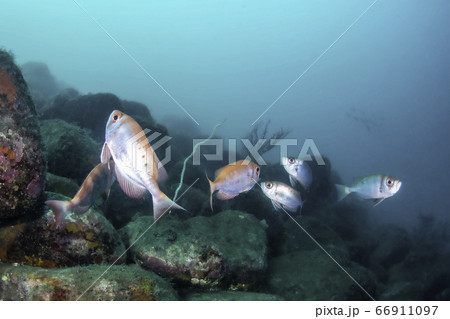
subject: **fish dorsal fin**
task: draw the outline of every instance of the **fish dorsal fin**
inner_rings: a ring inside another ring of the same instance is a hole
[[[115,167],[116,177],[122,190],[124,191],[124,193],[130,197],[135,198],[142,198],[146,195],[147,191],[146,188],[140,186],[135,184],[131,181],[122,173],[117,165]]]
[[[220,174],[227,166],[220,168],[215,171],[214,174],[216,180],[217,178]]]
[[[223,200],[228,200],[233,198],[237,196],[239,194],[228,194],[220,190],[219,190],[216,196],[217,196],[218,199]]]
[[[103,145],[103,146],[100,159],[101,159],[101,163],[108,163],[108,162],[111,157],[111,153],[108,146],[106,142]]]
[[[385,198],[377,198],[379,199],[375,199],[374,202],[375,202],[374,207],[381,203]]]

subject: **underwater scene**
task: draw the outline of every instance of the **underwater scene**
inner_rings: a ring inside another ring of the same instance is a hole
[[[444,0],[250,1],[126,1],[9,1],[0,12],[0,255],[0,300],[250,301],[339,301],[450,300],[450,219],[448,202],[450,147],[450,63],[449,2]]]

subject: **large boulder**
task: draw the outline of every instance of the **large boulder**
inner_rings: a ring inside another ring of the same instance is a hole
[[[125,257],[118,259],[124,252],[125,248],[118,234],[111,224],[99,213],[92,208],[84,214],[80,215],[70,212],[63,221],[60,228],[56,230],[54,213],[49,211],[38,219],[0,228],[0,262],[19,263],[48,268],[94,264],[110,264],[116,261],[120,263],[124,261]],[[68,200],[68,198],[54,194],[48,194],[51,199]]]
[[[41,122],[41,130],[45,146],[47,151],[48,163],[48,171],[59,176],[75,179],[77,183],[81,185],[84,180],[92,169],[99,163],[102,146],[99,142],[95,141],[87,131],[75,125],[66,122],[62,120],[54,119],[56,120],[45,120]]]
[[[109,93],[100,93],[83,95],[79,95],[75,92],[65,90],[55,97],[50,105],[42,110],[42,119],[61,119],[74,124],[91,131],[93,138],[100,142],[104,142],[106,121],[113,110],[120,110],[134,118],[142,127],[165,134],[167,134],[167,129],[154,121],[147,107],[143,104],[137,102],[127,101],[121,101],[116,95]]]
[[[198,216],[187,220],[182,220],[171,215],[163,217],[157,224],[150,227],[153,222],[152,217],[140,217],[126,226],[122,231],[131,246],[131,256],[140,265],[165,277],[173,278],[182,283],[197,286],[210,287],[218,285],[246,289],[262,281],[267,267],[266,254],[266,237],[263,225],[253,216],[239,211],[225,211],[211,217]]]
[[[134,265],[126,266],[122,265],[113,267],[93,265],[84,267],[76,267],[60,269],[45,269],[36,267],[0,264],[0,299],[10,301],[14,300],[37,301],[73,301],[77,300],[102,301],[100,300],[111,301],[121,300],[125,301],[178,300],[178,296],[169,283],[153,273],[145,271]]]
[[[45,160],[42,152],[43,148],[41,141],[40,132],[34,104],[20,70],[14,63],[12,55],[0,49],[0,220],[13,218],[24,215],[37,214],[43,210],[43,190],[45,182]]]
[[[279,295],[288,300],[332,300],[336,301],[351,300],[371,300],[369,296],[328,256],[318,248],[314,250],[301,251],[281,256],[273,259],[269,265],[270,273],[269,278],[269,286],[272,293]],[[367,269],[355,263],[352,263],[343,267],[360,285],[374,297],[376,282],[374,275]]]

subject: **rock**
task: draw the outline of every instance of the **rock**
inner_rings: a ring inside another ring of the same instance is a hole
[[[271,293],[279,295],[289,300],[371,300],[335,262],[325,254],[320,249],[308,251],[301,251],[281,256],[273,259],[269,265],[269,285]],[[360,285],[374,297],[373,292],[375,289],[375,280],[373,274],[367,269],[354,263],[352,263],[344,268]]]
[[[136,265],[111,267],[94,265],[83,267],[76,267],[60,269],[45,269],[37,267],[23,266],[17,266],[6,264],[0,264],[0,300],[21,300],[32,301],[42,300],[51,301],[82,300],[98,301],[103,300],[147,301],[154,300],[177,300],[178,296],[171,286],[164,280],[155,274],[141,269]]]
[[[408,232],[404,229],[401,228],[396,225],[391,224],[379,227],[376,231],[378,235],[378,244],[371,256],[371,264],[375,267],[380,266],[387,269],[396,264],[403,261],[409,253],[411,246],[411,241]]]
[[[155,225],[148,229],[153,222],[153,218],[145,216],[137,219],[121,230],[131,245],[144,231],[149,230],[131,248],[131,254],[133,259],[144,268],[155,272],[162,276],[176,279],[180,282],[197,286],[210,287],[218,285],[234,285],[245,289],[258,283],[262,278],[267,267],[266,256],[266,237],[263,226],[256,218],[251,215],[238,211],[225,211],[211,217],[199,216],[183,221],[170,215],[164,217]]]
[[[267,294],[263,293],[250,292],[236,291],[219,291],[215,292],[196,293],[188,295],[186,299],[188,301],[280,301],[285,300],[281,297],[276,295]]]
[[[102,215],[92,208],[84,214],[80,215],[69,213],[59,229],[55,229],[54,213],[49,211],[41,217],[32,221],[0,228],[0,262],[19,263],[47,268],[95,264],[109,264],[115,261],[126,250],[118,234],[113,227]],[[51,199],[68,200],[68,197],[50,195]],[[118,262],[122,262],[126,257],[122,257]]]
[[[42,212],[43,206],[43,190],[45,182],[45,160],[43,154],[43,149],[35,107],[19,68],[14,64],[12,56],[0,49],[0,220],[15,218],[20,216],[38,214]]]
[[[58,176],[51,173],[47,172],[46,177],[46,191],[61,194],[71,198],[78,192],[79,186],[76,182],[69,178]]]
[[[45,120],[41,122],[41,130],[44,142],[48,155],[48,171],[56,175],[74,179],[80,186],[84,180],[92,169],[100,162],[100,157],[102,145],[91,138],[90,134],[76,125],[70,124],[62,120]]]
[[[51,73],[48,67],[45,63],[35,62],[29,62],[24,64],[21,68],[25,79],[30,89],[31,94],[34,102],[37,109],[41,109],[53,96],[57,94],[60,89],[60,86],[55,79]]]
[[[425,288],[423,283],[419,282],[415,282],[397,281],[398,282],[393,282],[386,285],[383,290],[380,294],[379,301],[395,301],[418,300],[416,301],[424,300],[424,296]]]
[[[61,119],[67,122],[75,124],[92,132],[92,136],[99,142],[103,143],[105,135],[105,128],[108,118],[112,111],[118,109],[131,116],[143,127],[166,134],[168,130],[154,121],[145,105],[136,102],[126,101],[122,102],[116,95],[109,93],[102,93],[82,95],[78,96],[73,94],[69,96],[67,92],[63,92],[61,96],[56,96],[50,106],[42,110],[42,119]]]

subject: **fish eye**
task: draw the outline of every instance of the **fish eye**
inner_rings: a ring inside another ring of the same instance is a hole
[[[390,187],[392,186],[394,182],[393,181],[391,178],[388,178],[386,181],[387,186]]]
[[[288,161],[289,164],[294,164],[295,163],[295,159],[293,158],[289,158]]]
[[[260,168],[258,166],[256,169],[256,173],[259,174],[260,170]]]
[[[269,182],[265,183],[265,185],[267,189],[271,189],[273,187],[273,183]]]

